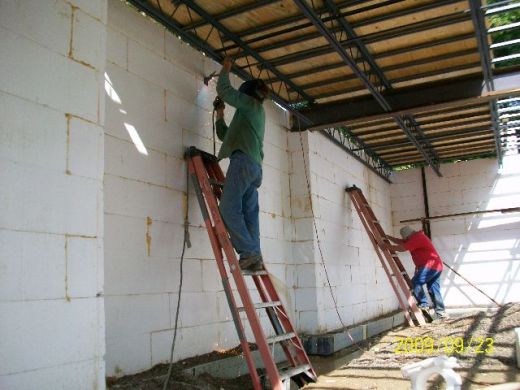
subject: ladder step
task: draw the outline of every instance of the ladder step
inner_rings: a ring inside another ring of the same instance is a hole
[[[284,369],[280,370],[280,376],[282,381],[289,379],[299,374],[307,371],[311,368],[309,364],[306,364],[295,367],[293,367],[286,369]]]
[[[220,187],[224,187],[224,183],[211,178],[210,177],[209,182],[211,185],[215,185]]]
[[[291,332],[289,333],[280,335],[272,337],[266,339],[267,343],[270,344],[279,342],[289,340],[295,337],[297,335],[293,332]]]
[[[281,305],[281,302],[279,301],[274,301],[272,302],[266,302],[258,303],[254,305],[255,309],[260,309],[272,307],[276,307]],[[238,307],[240,308],[236,308],[240,311],[244,311],[246,309],[243,307]]]
[[[264,270],[258,271],[254,271],[244,270],[242,271],[243,275],[255,276],[262,275],[268,275],[268,272]]]

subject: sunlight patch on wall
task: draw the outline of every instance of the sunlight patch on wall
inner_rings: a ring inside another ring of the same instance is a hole
[[[122,102],[119,96],[113,87],[112,82],[107,73],[104,74],[105,78],[105,90],[107,94],[111,99],[113,101],[118,104],[122,104]]]
[[[123,123],[132,140],[136,148],[141,154],[148,155],[148,152],[137,131],[133,125],[127,123]]]

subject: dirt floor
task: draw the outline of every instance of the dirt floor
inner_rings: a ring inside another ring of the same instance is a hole
[[[357,390],[373,389],[382,390],[403,390],[411,388],[409,380],[402,377],[400,369],[404,365],[440,355],[455,356],[460,364],[455,370],[463,379],[462,389],[485,389],[492,385],[508,382],[520,382],[520,371],[516,366],[515,337],[514,328],[520,327],[520,304],[509,304],[492,313],[480,312],[458,316],[422,327],[400,327],[369,340],[357,346],[328,357],[310,357],[319,376],[317,383],[306,386],[305,390],[330,390],[334,389]],[[206,376],[196,378],[182,375],[183,369],[209,361],[239,354],[239,348],[225,354],[213,353],[199,357],[184,360],[175,364],[169,389],[188,390],[222,390],[246,390],[252,388],[248,376],[228,381]],[[129,376],[108,382],[108,389],[119,390],[141,389],[146,390],[158,390],[162,388],[168,365],[159,365],[148,371],[137,375]],[[429,390],[445,389],[445,382],[433,376],[429,383]],[[359,356],[352,361],[352,354]]]

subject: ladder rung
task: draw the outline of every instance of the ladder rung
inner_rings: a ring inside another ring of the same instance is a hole
[[[242,270],[243,275],[251,275],[249,276],[258,275],[268,275],[268,272],[264,270],[258,271]]]
[[[209,179],[209,183],[212,185],[216,185],[222,187],[224,186],[224,183],[216,180],[214,179]]]
[[[281,302],[279,301],[275,301],[273,302],[266,302],[258,303],[254,305],[255,309],[260,309],[279,306],[281,305]],[[244,311],[245,309],[244,307],[240,307],[236,309],[239,311]]]
[[[297,335],[293,332],[291,332],[289,333],[280,335],[272,337],[266,339],[267,343],[270,344],[279,342],[289,340],[295,337]]]
[[[285,380],[289,379],[299,374],[307,371],[310,370],[310,365],[306,364],[303,365],[286,369],[280,370],[280,376],[282,381]]]

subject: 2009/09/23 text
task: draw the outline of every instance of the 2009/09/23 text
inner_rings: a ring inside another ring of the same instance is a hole
[[[444,353],[448,355],[455,354],[485,354],[489,355],[493,353],[494,349],[494,339],[490,337],[472,337],[468,340],[461,337],[443,337],[436,340],[428,336],[424,337],[398,337],[393,341],[398,343],[393,352],[397,354],[423,354]]]

